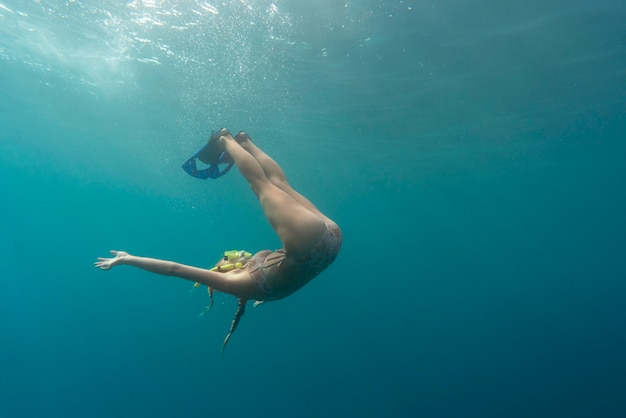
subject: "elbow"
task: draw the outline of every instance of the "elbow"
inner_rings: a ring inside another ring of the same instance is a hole
[[[181,266],[178,264],[170,261],[162,273],[166,276],[173,276],[180,277],[181,271]]]

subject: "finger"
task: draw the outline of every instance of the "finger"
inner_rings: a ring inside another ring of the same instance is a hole
[[[117,255],[118,251],[114,250],[112,250],[109,252],[113,255]]]

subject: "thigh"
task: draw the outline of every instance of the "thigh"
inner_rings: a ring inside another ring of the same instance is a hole
[[[325,215],[310,201],[291,186],[286,179],[277,182],[270,178],[270,181],[290,196],[305,208],[323,220],[332,222],[332,220]]]
[[[298,258],[307,256],[313,246],[317,244],[327,229],[322,218],[305,207],[287,193],[268,181],[259,191],[258,197],[266,217],[282,241],[286,251]]]

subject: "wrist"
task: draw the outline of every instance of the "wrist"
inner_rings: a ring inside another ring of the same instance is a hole
[[[129,254],[126,254],[118,258],[118,263],[116,264],[123,265],[127,265],[132,263],[132,258],[135,258]]]

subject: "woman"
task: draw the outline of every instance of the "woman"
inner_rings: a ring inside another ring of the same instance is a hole
[[[234,138],[227,129],[221,129],[208,140],[216,142],[217,148],[224,151],[230,156],[257,196],[267,219],[282,241],[283,248],[275,251],[263,250],[250,257],[243,252],[234,261],[227,256],[212,269],[205,269],[157,259],[134,256],[122,251],[111,251],[113,258],[98,258],[95,267],[106,270],[119,265],[129,265],[162,275],[178,277],[209,286],[209,294],[214,290],[234,295],[239,299],[239,306],[222,347],[224,349],[244,312],[247,300],[255,300],[256,304],[283,298],[297,291],[332,263],[338,254],[342,240],[342,234],[337,224],[323,214],[308,200],[289,185],[283,171],[278,164],[254,144],[246,133],[240,131]]]

